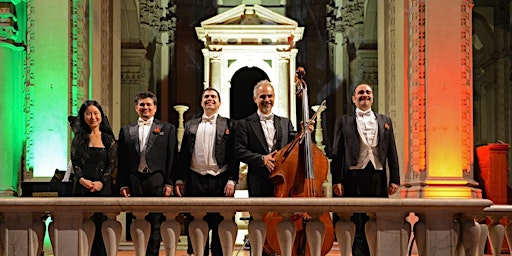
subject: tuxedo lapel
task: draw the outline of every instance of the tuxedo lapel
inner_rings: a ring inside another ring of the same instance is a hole
[[[197,119],[193,119],[190,124],[189,130],[189,134],[193,134],[195,138],[195,136],[196,136],[199,124],[202,120],[201,118],[195,118]]]
[[[385,145],[384,142],[386,138],[385,137],[384,131],[386,122],[383,115],[377,114],[376,113],[377,118],[378,128],[378,145]]]
[[[216,140],[215,147],[219,144],[222,139],[225,132],[228,127],[227,126],[227,119],[218,116],[216,122]]]
[[[358,130],[358,126],[357,124],[355,115],[351,115],[347,117],[347,132],[346,130],[347,135],[346,137],[348,141],[347,140],[347,144],[352,146],[353,150],[352,154],[350,155],[357,156],[358,156],[361,144],[360,143],[360,133]]]
[[[268,146],[264,135],[262,126],[261,125],[259,117],[257,113],[256,113],[251,116],[250,116],[249,120],[250,126],[263,149],[265,149],[265,152],[269,153],[268,150]]]
[[[275,139],[276,143],[274,145],[274,149],[278,147],[278,145],[280,149],[286,145],[282,145],[283,137],[282,131],[281,128],[281,118],[280,118],[275,115],[274,116],[274,125],[276,134],[275,135]]]
[[[136,141],[135,142],[134,145],[136,150],[135,150],[139,155],[140,153],[140,149],[139,132],[139,128],[137,122],[129,127],[129,134],[130,138],[131,138]]]
[[[162,132],[162,127],[163,127],[162,123],[158,120],[154,119],[154,120],[148,135],[148,140],[146,144],[145,151],[147,153],[154,143],[158,135],[159,137],[160,135],[155,132],[157,129],[157,127],[159,131]]]

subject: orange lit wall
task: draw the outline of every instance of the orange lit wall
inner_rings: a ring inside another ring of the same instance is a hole
[[[429,2],[425,12],[427,21],[425,37],[426,45],[426,111],[427,122],[426,141],[428,177],[462,177],[461,138],[461,94],[459,89],[461,85],[460,64],[461,56],[460,41],[455,39],[460,33],[460,16],[454,14],[460,13],[460,2],[454,1],[435,0]]]

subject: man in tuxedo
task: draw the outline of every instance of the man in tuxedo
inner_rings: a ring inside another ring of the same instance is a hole
[[[134,97],[135,105],[135,109],[139,117],[137,121],[121,128],[119,135],[118,158],[118,183],[121,195],[125,197],[136,196],[140,196],[151,197],[158,196],[171,197],[173,189],[173,184],[171,180],[171,172],[173,169],[174,160],[177,153],[177,144],[176,129],[174,125],[159,120],[154,117],[157,107],[157,97],[151,92],[140,92]],[[151,231],[150,238],[148,243],[146,255],[158,255],[161,240],[160,229],[160,225],[164,218],[161,213],[150,213],[146,217],[151,226]]]
[[[335,125],[331,167],[333,192],[336,196],[353,197],[387,197],[397,192],[400,184],[399,165],[392,123],[391,119],[384,115],[373,112],[371,108],[373,101],[373,90],[368,84],[360,84],[355,88],[352,100],[356,107],[355,113],[342,116],[337,119]],[[356,223],[356,235],[353,246],[353,255],[370,255],[364,231],[364,226],[368,218],[365,214],[355,214],[351,219]],[[387,174],[386,163],[389,169],[389,184]]]
[[[190,120],[185,124],[185,128],[179,156],[179,167],[176,173],[175,191],[177,196],[200,197],[234,197],[235,186],[238,181],[239,169],[239,162],[234,155],[234,136],[236,121],[220,116],[218,113],[221,101],[218,91],[213,88],[207,88],[202,92],[201,99],[201,105],[203,109],[203,116]],[[204,218],[212,231],[211,248],[211,256],[222,256],[223,254],[218,231],[218,227],[222,219],[220,213],[208,213]],[[204,256],[209,256],[209,244],[207,240]]]
[[[249,197],[274,197],[274,184],[269,178],[270,172],[274,170],[275,164],[274,153],[292,141],[296,133],[291,122],[288,118],[277,116],[272,113],[272,108],[274,104],[274,88],[268,80],[262,80],[254,86],[253,99],[258,108],[257,112],[239,121],[237,127],[237,131],[235,137],[235,150],[237,158],[248,165],[247,183],[248,187]]]

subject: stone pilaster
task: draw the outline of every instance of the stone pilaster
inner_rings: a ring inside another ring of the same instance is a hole
[[[410,136],[409,147],[409,165],[406,170],[406,190],[402,192],[402,196],[431,198],[442,197],[468,198],[481,197],[481,192],[471,187],[474,183],[472,170],[473,140],[472,88],[473,88],[470,66],[472,61],[471,46],[471,1],[463,0],[448,2],[439,0],[427,1],[412,0],[410,4],[409,25],[410,50],[409,55],[409,132]],[[455,35],[459,36],[459,40],[445,40]],[[437,29],[440,25],[446,29],[441,30]]]
[[[21,22],[24,18],[25,12],[18,13],[15,5],[9,2],[0,3],[0,14],[2,18],[0,25],[0,59],[3,61],[0,64],[0,99],[4,102],[3,109],[0,113],[0,121],[3,125],[0,129],[0,148],[7,149],[3,151],[0,163],[0,196],[8,196],[15,195],[17,190],[17,184],[20,176],[19,172],[23,167],[21,159],[22,159],[25,128],[24,121],[24,78],[25,50],[23,46],[24,38],[22,29],[25,24]],[[17,8],[23,10],[20,6],[24,6],[24,4],[19,4]]]

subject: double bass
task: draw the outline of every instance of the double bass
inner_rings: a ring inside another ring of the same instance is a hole
[[[303,115],[302,130],[290,143],[281,149],[275,152],[275,169],[271,172],[270,177],[275,186],[274,193],[274,197],[322,197],[322,185],[327,180],[328,168],[328,160],[324,153],[312,142],[310,126],[317,115],[321,110],[317,111],[313,117],[309,119],[307,85],[303,78],[305,74],[304,68],[300,67],[297,70],[295,79],[296,89],[296,94],[301,98]],[[310,248],[308,244],[305,230],[307,222],[312,218],[308,213],[295,213],[291,219],[295,225],[296,234],[294,242],[292,255],[311,255]],[[279,214],[274,212],[269,212],[264,215],[262,219],[267,225],[267,235],[264,247],[264,252],[270,255],[281,254],[277,234],[277,224],[284,219]],[[325,228],[325,234],[322,245],[320,255],[324,256],[331,250],[334,239],[334,227],[329,213],[323,213],[319,218]],[[325,100],[320,107],[325,109]],[[313,255],[318,254],[318,252],[314,252]]]

